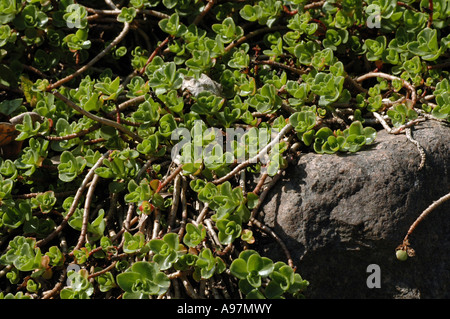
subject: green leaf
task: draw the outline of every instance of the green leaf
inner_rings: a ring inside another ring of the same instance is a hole
[[[437,106],[433,108],[431,114],[436,117],[442,119],[449,119],[450,117],[450,94],[447,92],[443,92],[445,93],[439,94],[436,98]]]
[[[248,21],[256,21],[260,18],[262,14],[262,10],[261,7],[257,6],[252,6],[248,4],[246,4],[239,12],[240,16],[244,19]]]
[[[247,268],[247,264],[245,260],[238,258],[233,261],[230,267],[230,270],[233,275],[239,279],[245,279],[247,276],[248,272]]]
[[[370,127],[366,127],[365,129],[364,127],[364,135],[366,138],[366,145],[368,145],[372,143],[376,138],[377,134],[377,132],[374,128]]]
[[[270,299],[280,298],[279,297],[286,291],[284,290],[283,290],[279,283],[274,281],[271,281],[267,286],[264,291],[265,296]]]
[[[314,112],[308,111],[300,111],[302,112],[297,112],[293,114],[289,117],[289,120],[296,132],[300,133],[304,133],[307,131],[312,129],[316,124],[316,115]]]
[[[117,275],[116,279],[117,283],[121,289],[125,290],[123,291],[131,292],[135,283],[135,282],[141,278],[141,274],[140,274],[136,272],[125,272],[118,275]]]
[[[190,181],[190,185],[191,189],[198,193],[199,192],[206,186],[206,182],[204,180],[200,179],[194,179]]]
[[[253,209],[258,206],[257,205],[259,201],[259,196],[256,194],[252,192],[248,192],[250,193],[247,193],[247,206],[249,209]]]
[[[130,23],[132,22],[136,15],[136,10],[134,7],[126,8],[128,7],[124,7],[121,9],[121,13],[117,16],[117,20],[120,22],[125,23],[125,22]]]
[[[70,182],[75,179],[78,175],[82,173],[87,163],[85,159],[81,156],[75,157],[72,153],[68,151],[64,151],[60,157],[60,163],[58,166],[58,170],[59,174],[58,175],[59,179],[65,182]]]
[[[99,111],[101,106],[101,104],[99,98],[99,94],[97,93],[93,93],[92,95],[82,106],[86,111],[90,112],[95,111]]]
[[[10,115],[16,111],[22,104],[23,100],[22,98],[16,98],[18,99],[9,100],[5,100],[1,102],[0,103],[0,113],[1,113],[5,115]]]
[[[253,289],[255,290],[250,291],[246,296],[247,299],[265,299],[264,295],[257,289]]]
[[[177,124],[172,114],[166,114],[161,119],[160,118],[158,131],[162,136],[167,138],[167,137],[171,136],[172,132],[177,128]]]
[[[184,25],[180,24],[179,17],[178,13],[174,13],[168,18],[167,18],[160,20],[158,24],[161,29],[162,30],[170,35],[175,36],[182,36],[187,30],[187,29]]]
[[[125,232],[124,235],[124,241],[123,250],[125,253],[132,254],[141,250],[145,243],[145,238],[143,233],[142,232],[138,232],[132,236],[129,232]]]
[[[417,36],[417,41],[413,41],[409,43],[407,47],[410,52],[417,55],[421,56],[422,59],[428,61],[433,61],[437,59],[445,49],[444,47],[439,47],[437,36],[437,29],[424,28]]]
[[[165,235],[164,234],[163,241],[167,243],[170,249],[175,250],[177,250],[179,246],[179,238],[177,234],[175,233],[169,233]]]
[[[152,99],[150,99],[145,101],[139,105],[137,110],[132,115],[134,120],[138,122],[141,122],[147,124],[152,124],[156,123],[159,119],[160,118],[159,105]]]
[[[35,113],[28,113],[30,112],[24,113],[24,114],[22,123],[16,124],[16,130],[20,131],[20,133],[16,138],[16,140],[24,140],[30,137],[35,136],[39,133],[41,133],[47,130],[48,128],[48,122],[44,122],[42,125],[38,120],[35,119]],[[32,117],[33,114],[33,119]]]
[[[348,132],[351,136],[353,134],[356,135],[362,135],[364,134],[363,127],[360,121],[354,121],[350,126],[348,130]]]
[[[73,34],[68,34],[65,38],[64,36],[63,42],[67,45],[70,50],[77,51],[84,49],[89,49],[91,45],[91,41],[89,40],[88,39],[88,33],[87,29],[79,29]]]
[[[64,15],[63,14],[63,19],[66,21],[67,27],[72,28],[76,27],[74,28],[82,29],[86,28],[88,23],[87,19],[88,13],[85,7],[79,4],[70,4],[70,5],[66,7]]]
[[[368,49],[366,54],[369,61],[375,61],[381,59],[383,55],[384,51],[386,47],[386,37],[384,36],[378,36],[375,40],[371,39],[367,39],[364,44],[364,47]]]
[[[219,240],[222,244],[227,245],[233,242],[235,238],[238,238],[241,234],[242,228],[240,224],[233,220],[229,220],[223,219],[218,221],[217,222],[217,226],[219,230],[219,232],[218,236]]]
[[[155,154],[156,153],[158,149],[159,143],[158,139],[156,135],[152,135],[147,138],[143,140],[143,142],[137,145],[136,150],[140,153],[144,154],[145,155]]]
[[[58,247],[56,246],[51,246],[49,249],[49,250],[45,255],[49,257],[50,259],[50,265],[57,266],[61,266],[64,262],[65,259],[62,253]]]
[[[128,298],[145,298],[146,295],[160,295],[166,292],[170,285],[170,280],[165,274],[161,272],[157,264],[152,262],[146,262],[140,261],[134,263],[131,268],[131,271],[125,272],[117,275],[116,279],[118,286],[127,293],[129,293]]]
[[[204,248],[199,255],[197,260],[196,263],[196,267],[198,267],[200,271],[200,276],[204,279],[208,279],[212,277],[216,271],[218,261],[213,255],[210,249],[208,248]]]
[[[185,244],[189,247],[194,247],[200,244],[204,239],[206,235],[206,229],[202,226],[204,225],[200,224],[196,226],[191,223],[186,224],[186,233],[183,239],[184,244]]]
[[[365,145],[366,141],[366,140],[365,136],[361,135],[349,135],[346,139],[344,144],[342,148],[350,152],[356,152],[360,150],[363,145]]]

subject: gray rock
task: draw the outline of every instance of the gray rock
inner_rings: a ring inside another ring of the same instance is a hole
[[[24,112],[14,117],[9,120],[13,125],[20,124],[22,124],[25,116],[28,115],[31,117],[32,122],[36,122],[43,123],[45,119],[45,118],[35,112]]]
[[[201,93],[205,91],[210,92],[215,95],[220,96],[222,95],[222,85],[217,82],[213,80],[205,74],[201,73],[198,79],[194,77],[184,76],[181,88],[183,90],[188,90],[193,96],[197,97]]]
[[[267,197],[258,218],[275,231],[287,246],[300,274],[311,283],[305,296],[314,298],[450,298],[450,202],[446,202],[431,213],[416,229],[410,237],[411,246],[416,252],[416,256],[403,262],[396,260],[395,249],[402,241],[411,224],[433,202],[450,191],[450,126],[432,121],[428,121],[413,128],[413,136],[423,147],[427,156],[424,169],[418,171],[420,157],[416,146],[403,135],[392,135],[380,130],[374,144],[355,154],[323,155],[308,153],[300,157],[298,164],[289,168]],[[270,237],[262,236],[257,244],[263,254],[277,260],[286,261],[286,255]],[[381,288],[368,288],[366,281],[373,272],[366,272],[370,264],[380,265]]]

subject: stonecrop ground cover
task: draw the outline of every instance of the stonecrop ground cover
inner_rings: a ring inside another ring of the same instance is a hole
[[[303,279],[280,238],[257,218],[259,207],[285,169],[304,153],[334,154],[362,151],[376,140],[377,130],[384,129],[393,134],[410,133],[414,125],[425,120],[450,121],[449,45],[450,3],[446,0],[341,0],[321,1],[299,0],[222,1],[180,0],[81,1],[67,0],[0,0],[0,298],[70,299],[139,298],[302,298],[313,278]],[[286,254],[286,260],[273,261],[257,251],[259,235],[271,236]],[[413,253],[406,240],[397,253],[400,260]]]

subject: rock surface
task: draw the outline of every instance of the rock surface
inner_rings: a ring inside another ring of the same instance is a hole
[[[299,273],[311,283],[305,295],[309,298],[450,298],[450,205],[448,201],[433,211],[416,229],[410,237],[411,246],[416,252],[416,256],[403,262],[396,259],[394,250],[402,241],[412,223],[433,202],[450,191],[450,126],[432,121],[426,121],[412,129],[412,135],[423,147],[426,153],[425,167],[418,172],[420,157],[416,146],[403,135],[392,135],[380,130],[374,144],[355,154],[323,155],[309,153],[301,156],[297,165],[289,168],[267,197],[258,217],[278,235],[287,246]],[[262,254],[277,260],[287,261],[286,256],[272,238],[263,236],[257,243]],[[366,269],[371,264],[379,265],[381,288],[368,288],[366,280],[373,274]]]

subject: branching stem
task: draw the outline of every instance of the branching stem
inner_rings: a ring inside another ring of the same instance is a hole
[[[172,198],[172,204],[171,209],[168,216],[168,230],[167,230],[169,233],[174,226],[175,222],[176,214],[178,210],[180,200],[181,184],[181,175],[178,174],[175,178],[174,183],[174,190]]]
[[[434,9],[433,0],[429,0],[429,17],[427,25],[428,28],[431,28],[432,27],[433,19],[433,14]]]
[[[45,139],[53,141],[61,141],[73,139],[80,137],[81,137],[96,130],[101,128],[101,124],[100,123],[96,123],[87,129],[82,130],[78,132],[70,134],[63,136],[44,136]]]
[[[82,228],[81,229],[77,245],[75,247],[72,251],[71,253],[73,256],[73,251],[78,250],[79,250],[85,241],[85,237],[87,233],[87,229],[89,221],[90,206],[91,204],[95,188],[97,184],[99,179],[99,175],[95,174],[94,173],[94,177],[92,179],[91,185],[90,185],[86,196],[83,214]]]
[[[188,184],[186,179],[183,175],[182,180],[181,193],[180,197],[182,206],[182,216],[180,224],[180,228],[178,234],[180,238],[183,238],[185,232],[186,222],[188,216],[187,205],[187,188]]]
[[[169,36],[161,42],[160,45],[158,45],[149,57],[145,64],[145,65],[139,72],[141,75],[144,74],[145,70],[147,66],[155,57],[169,42],[172,37],[173,39],[173,36]]]
[[[255,218],[250,218],[250,223],[256,226],[268,234],[273,238],[275,239],[282,249],[285,254],[288,261],[288,265],[294,268],[294,264],[289,251],[284,243],[274,231]]]
[[[93,166],[90,170],[85,177],[78,190],[76,194],[69,210],[67,214],[59,226],[51,233],[45,238],[37,242],[36,245],[38,247],[44,246],[49,242],[57,235],[58,235],[67,224],[70,218],[74,213],[83,193],[86,188],[88,184],[94,176],[96,168],[100,167],[103,164],[103,160],[108,157],[111,151],[107,151]]]
[[[228,180],[238,173],[243,169],[253,163],[257,163],[263,156],[267,155],[270,150],[278,143],[279,143],[281,138],[283,137],[293,129],[293,127],[291,124],[287,124],[269,144],[260,151],[257,155],[252,158],[245,161],[235,167],[231,172],[224,176],[220,178],[213,181],[214,184],[220,184]]]
[[[42,299],[49,299],[53,297],[55,295],[63,288],[67,273],[66,269],[63,269],[61,273],[60,277],[57,283],[54,287],[53,289],[43,292],[43,296]]]
[[[392,81],[396,80],[402,82],[403,87],[407,88],[410,91],[412,104],[411,107],[412,108],[414,107],[417,101],[417,96],[415,88],[408,82],[398,77],[390,75],[385,73],[379,72],[371,72],[357,78],[355,82],[361,82],[369,78],[378,77],[386,79]]]
[[[209,210],[209,203],[206,203],[202,210],[198,216],[196,220],[197,225],[198,224],[202,223],[206,215]]]
[[[255,64],[263,64],[284,69],[297,74],[300,75],[302,75],[308,73],[309,69],[304,70],[289,66],[285,64],[270,60],[256,60],[252,62]]]
[[[409,237],[420,223],[421,222],[435,209],[445,202],[445,201],[450,200],[450,193],[447,193],[447,194],[443,196],[436,201],[434,202],[426,208],[410,227],[403,241],[404,243],[408,243],[409,241]]]
[[[107,267],[103,269],[88,276],[88,279],[94,278],[103,274],[113,269],[118,261],[114,261]]]
[[[70,81],[83,73],[92,66],[96,63],[102,58],[113,48],[124,39],[130,28],[129,23],[125,22],[122,30],[118,36],[104,49],[90,61],[85,65],[73,73],[66,77],[52,84],[47,87],[47,91],[51,91],[57,88],[65,83]]]
[[[391,128],[380,114],[376,112],[373,112],[374,117],[380,122],[386,131],[390,134],[398,134],[400,133],[407,128],[411,127],[418,123],[425,121],[427,119],[422,118],[418,118],[410,121],[394,129]]]
[[[263,34],[268,32],[281,30],[286,28],[286,26],[277,26],[273,27],[268,27],[256,30],[251,32],[246,35],[243,36],[237,40],[229,44],[225,49],[226,53],[230,51],[235,47],[240,45],[241,44],[258,35]]]
[[[159,188],[160,188],[160,190],[164,189],[167,185],[171,183],[171,182],[182,170],[182,166],[179,166],[162,182]]]
[[[275,175],[266,187],[259,197],[259,199],[256,207],[252,210],[251,214],[252,218],[256,218],[258,212],[267,195],[274,185],[277,183],[281,176],[281,173]]]
[[[405,130],[406,134],[406,136],[410,142],[411,141],[414,145],[415,144],[417,149],[418,149],[421,159],[420,164],[418,169],[419,171],[423,169],[425,164],[426,158],[426,154],[424,150],[418,141],[413,138],[412,135],[411,131],[411,127],[407,127]]]
[[[198,25],[207,13],[211,10],[214,5],[216,1],[217,0],[209,0],[208,2],[201,13],[196,17],[193,23],[194,25]]]
[[[57,91],[51,92],[57,97],[63,101],[69,106],[83,115],[93,120],[105,125],[111,126],[128,135],[138,142],[142,142],[143,140],[141,137],[132,132],[124,126],[114,121],[100,117],[89,112],[85,110]]]

